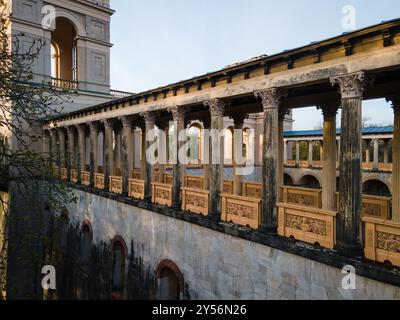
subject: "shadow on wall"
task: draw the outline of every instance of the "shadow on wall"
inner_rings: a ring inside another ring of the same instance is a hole
[[[164,291],[173,292],[178,289],[172,285],[165,287],[166,279],[159,279],[159,271],[150,266],[145,266],[142,257],[137,256],[134,250],[134,241],[130,243],[131,250],[124,264],[119,259],[119,252],[111,243],[101,242],[96,245],[90,243],[89,258],[87,249],[83,247],[87,245],[84,228],[71,225],[61,219],[56,230],[59,234],[60,252],[57,265],[57,290],[48,295],[47,299],[64,300],[114,300],[118,299],[137,300],[156,300],[162,293],[164,298],[168,298]],[[183,285],[182,294],[168,296],[173,299],[190,299],[187,286]],[[169,278],[170,274],[164,270],[162,275]],[[66,233],[63,223],[68,225]],[[121,274],[116,270],[122,266]],[[120,285],[115,283],[122,280]]]

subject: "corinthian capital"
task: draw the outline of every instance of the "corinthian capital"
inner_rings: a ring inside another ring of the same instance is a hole
[[[173,120],[177,122],[181,122],[183,123],[184,121],[186,110],[182,109],[182,108],[177,106],[173,106],[168,108],[167,111],[172,114]]]
[[[97,132],[99,128],[99,123],[96,121],[92,121],[94,122],[89,122],[89,127],[91,132]]]
[[[140,116],[142,116],[144,118],[146,129],[153,129],[155,124],[155,116],[154,112],[147,111],[140,114]]]
[[[124,128],[132,128],[133,124],[133,120],[132,117],[126,116],[123,116],[119,117],[120,122],[121,121]]]
[[[282,100],[286,98],[288,94],[286,90],[278,88],[271,88],[263,90],[255,91],[253,95],[257,98],[261,98],[264,109],[273,109],[278,108]]]
[[[114,120],[112,119],[106,119],[102,120],[103,123],[105,128],[108,129],[113,129],[114,125]]]
[[[369,79],[368,79],[364,71],[354,73],[340,76],[332,77],[330,79],[332,86],[339,85],[339,92],[341,93],[341,97],[346,99],[347,98],[362,98],[367,85],[371,84],[373,82]]]
[[[214,99],[207,100],[203,102],[204,106],[208,107],[212,116],[223,116],[226,104],[223,100],[216,98]]]

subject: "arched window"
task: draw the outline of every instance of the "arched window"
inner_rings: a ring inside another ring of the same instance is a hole
[[[85,222],[82,227],[81,232],[81,252],[80,250],[81,256],[81,266],[86,272],[90,261],[90,254],[92,238],[92,232],[91,225],[87,222]]]
[[[170,260],[163,260],[159,265],[157,270],[158,286],[158,296],[160,300],[179,300],[182,296],[183,291],[184,287],[184,283],[183,276],[176,264]]]
[[[60,78],[60,51],[58,45],[54,42],[52,42],[51,45],[51,76],[54,78]]]
[[[76,31],[74,25],[67,19],[63,17],[56,18],[55,28],[51,36],[51,44],[52,66],[51,74],[54,78],[66,81],[77,81],[77,60]],[[63,85],[63,83],[59,81],[58,85]]]
[[[121,237],[117,236],[112,242],[112,294],[114,299],[122,299],[124,290],[125,276],[125,271],[127,255],[127,250],[125,242]]]

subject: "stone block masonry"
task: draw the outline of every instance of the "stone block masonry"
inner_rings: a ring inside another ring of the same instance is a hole
[[[128,252],[134,252],[135,257],[143,266],[139,269],[148,274],[136,275],[135,279],[147,279],[152,272],[156,273],[157,268],[161,261],[168,259],[174,262],[179,268],[183,276],[185,287],[183,298],[190,299],[363,299],[400,299],[400,288],[360,276],[356,276],[356,290],[343,290],[341,284],[344,276],[339,269],[273,248],[161,214],[80,190],[76,190],[79,201],[75,204],[70,204],[68,209],[72,224],[81,223],[86,220],[91,222],[93,230],[93,244],[100,247],[104,243],[109,243],[117,235],[121,236],[128,246]],[[154,292],[154,282],[149,282],[149,288],[137,288],[141,291]],[[127,282],[128,291],[135,292],[135,287]],[[131,292],[129,297],[135,297]]]

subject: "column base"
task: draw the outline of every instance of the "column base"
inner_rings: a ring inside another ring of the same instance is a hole
[[[145,196],[143,200],[145,201],[143,202],[146,202],[151,203],[152,201],[152,197],[150,196]]]
[[[343,243],[337,243],[334,248],[337,252],[346,257],[355,259],[359,259],[361,260],[364,256],[364,250],[362,246],[361,245],[353,246],[355,245],[350,245]]]
[[[180,203],[174,203],[171,205],[171,209],[178,211],[180,211],[182,206]]]
[[[261,225],[260,226],[258,230],[258,233],[269,235],[277,235],[277,226],[273,226]]]
[[[208,218],[209,216],[209,219],[213,220],[211,221],[220,222],[221,220],[221,214],[219,213],[209,213]]]

